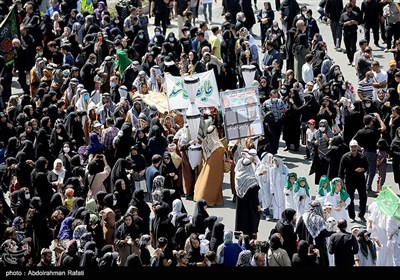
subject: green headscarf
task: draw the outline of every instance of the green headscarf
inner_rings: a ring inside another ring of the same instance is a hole
[[[304,181],[305,182],[305,186],[304,186],[307,196],[310,197],[309,192],[309,185],[308,185],[306,177],[302,176],[300,176],[299,178],[298,176],[297,182],[295,186],[294,191],[296,193],[298,192],[301,186],[300,187],[300,182]]]
[[[336,181],[340,181],[342,182],[342,186],[340,192],[340,196],[342,201],[344,202],[350,196],[344,188],[345,187],[341,178],[339,177],[335,177],[337,178],[332,179],[331,184],[331,195],[333,196],[335,192],[335,185]]]
[[[324,194],[323,189],[324,189],[323,185],[326,181],[327,185],[327,188],[326,189],[327,193],[330,193],[331,192],[331,188],[329,179],[328,177],[324,175],[323,177],[322,175],[319,181],[319,187],[318,192],[320,196],[324,196]]]
[[[117,60],[115,66],[116,71],[119,71],[122,76],[128,66],[132,63],[132,60],[128,58],[127,54],[122,50],[117,50],[116,55],[117,53]]]
[[[289,190],[293,186],[291,182],[290,183],[290,178],[293,177],[294,177],[296,182],[297,178],[297,174],[293,172],[294,173],[289,173],[287,179],[287,181],[284,187]]]

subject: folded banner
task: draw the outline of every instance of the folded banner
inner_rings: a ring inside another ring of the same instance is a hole
[[[206,72],[192,75],[195,77],[198,77],[200,80],[195,102],[198,108],[207,107],[216,107],[220,105],[220,101],[218,89],[214,72],[215,71],[211,70]],[[189,95],[185,87],[184,77],[179,77],[168,74],[164,76],[165,78],[167,89],[167,94],[168,100],[169,110],[182,109],[187,109],[190,104]]]
[[[16,4],[10,10],[8,14],[5,19],[1,22],[0,27],[0,53],[5,59],[7,65],[13,63],[14,59],[14,53],[12,43],[12,39],[18,38],[19,32],[19,27],[17,21],[17,15]]]

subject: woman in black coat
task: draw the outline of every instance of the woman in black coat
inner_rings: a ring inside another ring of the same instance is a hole
[[[18,159],[18,163],[15,170],[16,170],[16,174],[18,181],[20,184],[21,188],[24,187],[30,188],[31,186],[30,175],[33,169],[33,167],[26,162],[28,160],[25,153],[23,152],[19,152],[16,156],[17,161]]]
[[[127,184],[126,186],[124,179],[119,179],[115,182],[114,187],[114,198],[116,199],[115,210],[114,210],[117,217],[116,219],[124,215],[127,211],[131,197],[131,193],[129,188]]]
[[[38,132],[37,137],[33,145],[34,149],[35,159],[37,159],[41,156],[45,157],[47,161],[52,163],[54,161],[55,157],[51,154],[50,150],[49,139],[45,128],[41,127]]]
[[[64,143],[70,141],[70,139],[66,130],[63,124],[59,122],[53,130],[50,142],[51,148],[51,154],[56,158],[58,157],[59,153],[62,149]],[[49,162],[50,165],[52,165],[52,162]]]
[[[281,215],[281,219],[278,220],[273,231],[281,234],[284,240],[283,243],[283,247],[281,248],[285,249],[288,254],[289,258],[291,259],[293,255],[296,251],[297,250],[296,245],[297,236],[294,229],[296,220],[296,210],[292,209],[293,208],[288,208],[283,211]]]
[[[344,140],[342,136],[334,136],[330,142],[331,147],[326,154],[326,158],[327,157],[329,161],[329,165],[327,175],[329,179],[330,180],[331,180],[336,177],[338,177],[339,171],[340,162],[342,157],[345,153],[349,152],[349,148],[345,142],[344,144]]]
[[[297,253],[295,253],[291,259],[292,261],[292,265],[293,267],[306,266],[308,267],[313,266],[319,266],[320,258],[319,253],[317,254],[312,250],[314,250],[307,241],[303,240],[300,240],[298,248]]]
[[[392,141],[391,145],[390,146],[390,153],[392,157],[393,172],[394,176],[394,180],[400,187],[400,129],[399,127],[396,131],[395,137]]]
[[[140,190],[135,190],[132,195],[132,198],[129,205],[134,206],[138,209],[139,217],[143,219],[143,228],[144,232],[148,234],[149,232],[149,222],[150,218],[151,210],[149,206],[145,201],[144,198],[145,198],[145,194],[143,190],[139,189]]]
[[[364,127],[363,120],[364,114],[364,110],[362,105],[362,101],[358,100],[357,100],[353,102],[354,108],[345,108],[345,115],[344,120],[345,124],[343,130],[343,134],[344,142],[348,145],[351,140],[355,135],[358,130]]]
[[[111,179],[111,190],[114,191],[116,182],[119,179],[123,179],[125,183],[126,187],[130,185],[130,179],[129,181],[127,174],[128,176],[127,170],[131,170],[133,168],[133,164],[128,160],[123,158],[119,158],[114,165],[112,169],[110,177]]]
[[[284,103],[285,103],[288,109],[284,115],[283,138],[286,142],[286,146],[285,150],[289,150],[292,143],[294,146],[294,151],[298,151],[299,147],[300,133],[300,115],[299,108],[303,105],[301,100],[297,89],[292,88],[288,96],[284,99]]]
[[[209,215],[206,210],[207,208],[207,202],[203,199],[197,200],[193,216],[193,224],[196,228],[198,233],[201,234],[205,233],[206,228],[205,219],[209,217]]]

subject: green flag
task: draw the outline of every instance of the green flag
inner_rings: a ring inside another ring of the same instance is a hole
[[[14,59],[14,53],[12,44],[12,40],[19,37],[19,27],[17,21],[17,15],[16,4],[10,8],[9,14],[5,18],[0,24],[0,53],[5,59],[7,65],[13,63]]]
[[[396,218],[398,220],[400,220],[400,199],[397,195],[391,188],[392,187],[388,185],[384,185],[381,191],[376,199],[376,202],[379,208],[385,215]]]

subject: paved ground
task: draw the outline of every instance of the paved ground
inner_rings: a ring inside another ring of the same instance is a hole
[[[229,174],[225,174],[224,178],[223,193],[225,202],[224,206],[218,207],[209,207],[208,211],[210,215],[222,216],[224,218],[223,222],[226,229],[234,229],[235,213],[235,206],[231,199],[232,197],[229,184]],[[282,141],[279,153],[284,159],[286,164],[291,172],[295,172],[299,175],[305,175],[309,183],[314,181],[314,176],[308,176],[311,162],[303,159],[306,150],[302,146],[299,152],[283,152],[284,143]],[[320,30],[324,40],[328,43],[328,54],[333,58],[336,63],[340,65],[346,80],[352,81],[353,85],[357,82],[354,68],[347,65],[347,58],[345,54],[337,52],[333,49],[333,43],[329,26],[323,24],[319,24]],[[384,53],[383,49],[372,46],[374,56],[381,64],[384,69],[388,69],[388,61],[392,59],[392,55]],[[222,24],[221,13],[222,9],[220,0],[217,3],[213,3],[213,23],[208,25],[210,30],[213,25]],[[266,239],[269,235],[271,228],[276,223],[262,220],[259,227],[259,239]],[[308,3],[299,3],[300,6],[305,5],[313,10],[314,18],[318,18],[317,7],[319,0],[309,0]],[[388,165],[388,175],[385,183],[394,185],[393,190],[399,194],[398,186],[394,184],[393,174],[391,170],[391,164]],[[186,208],[191,215],[193,213],[195,203],[189,200],[183,199]],[[177,22],[172,19],[172,25],[168,32],[172,30],[177,36]],[[317,188],[314,184],[310,184],[311,191],[311,195],[315,196],[317,192]],[[149,33],[152,35],[154,18],[150,19]],[[260,34],[259,25],[254,25],[253,30],[254,34]],[[20,92],[19,86],[14,79],[13,86],[16,86],[13,89],[14,92]],[[263,1],[258,1],[258,8],[262,6]],[[358,33],[358,39],[362,39],[362,33]],[[368,205],[374,200],[368,197]],[[279,15],[275,12],[275,17],[279,19]],[[204,20],[204,16],[200,16],[200,20]],[[257,43],[260,44],[260,40],[256,39]],[[260,52],[260,59],[262,57]],[[271,2],[274,8],[274,4]]]

